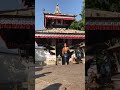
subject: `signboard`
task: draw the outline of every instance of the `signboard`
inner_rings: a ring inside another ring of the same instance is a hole
[[[4,17],[0,18],[0,29],[6,28],[9,29],[34,29],[34,25],[35,21],[34,23],[34,18],[22,18],[8,17]]]

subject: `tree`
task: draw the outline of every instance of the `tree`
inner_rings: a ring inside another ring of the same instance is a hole
[[[81,20],[77,21],[75,21],[71,24],[70,28],[72,29],[81,30],[85,30],[85,4],[83,0],[83,5],[81,13],[79,15],[81,16]]]
[[[71,29],[75,29],[78,30],[78,21],[74,21],[70,26]]]
[[[85,4],[83,0],[83,7],[80,15],[82,19],[79,21],[78,20],[79,26],[80,29],[81,27],[81,30],[85,30]]]

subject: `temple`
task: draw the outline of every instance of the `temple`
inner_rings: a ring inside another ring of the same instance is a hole
[[[50,65],[56,64],[56,59],[57,61],[58,57],[61,57],[62,56],[62,52],[61,51],[65,42],[68,43],[71,50],[75,49],[77,45],[83,44],[83,48],[84,48],[85,32],[80,30],[75,30],[69,29],[69,27],[74,20],[75,22],[75,19],[76,15],[66,14],[62,14],[60,10],[59,6],[57,3],[56,8],[54,13],[50,13],[44,12],[44,23],[45,29],[43,30],[36,30],[35,33],[35,40],[39,47],[44,47],[45,52],[44,50],[42,53],[44,52],[50,54],[46,56],[45,64]],[[36,50],[38,50],[37,47]],[[48,56],[50,57],[47,57]]]
[[[74,20],[75,22],[75,19],[76,15],[72,15],[62,14],[60,11],[59,6],[57,3],[56,8],[54,13],[48,13],[44,12],[44,27],[47,28],[68,28],[71,24]]]

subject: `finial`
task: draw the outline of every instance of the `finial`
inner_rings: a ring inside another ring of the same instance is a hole
[[[55,14],[61,14],[59,7],[59,4],[57,4],[56,7]]]

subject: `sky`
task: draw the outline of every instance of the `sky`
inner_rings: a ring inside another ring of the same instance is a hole
[[[59,4],[59,7],[62,14],[73,14],[78,15],[76,18],[76,20],[80,20],[81,18],[79,14],[80,14],[82,9],[83,4],[82,1],[84,0],[35,0],[35,30],[43,30],[44,28],[44,19],[43,10],[45,9],[46,12],[50,13],[54,13],[55,9],[57,4]]]

